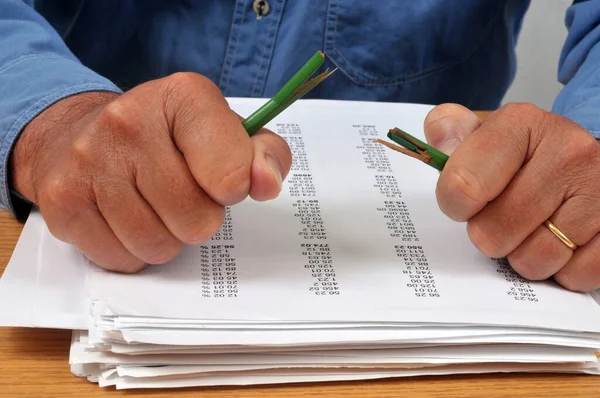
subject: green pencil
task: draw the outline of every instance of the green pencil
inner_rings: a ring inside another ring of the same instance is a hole
[[[251,137],[254,134],[297,100],[301,98],[333,73],[336,69],[330,72],[327,70],[319,75],[308,81],[306,80],[314,74],[319,67],[324,63],[325,55],[322,51],[317,51],[292,77],[276,94],[276,95],[257,110],[241,123]]]

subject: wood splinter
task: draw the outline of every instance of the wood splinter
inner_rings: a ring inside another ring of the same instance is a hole
[[[387,147],[391,149],[409,156],[417,159],[427,164],[432,160],[431,156],[425,153],[418,153],[407,149],[400,146],[383,140],[378,138],[374,141]]]

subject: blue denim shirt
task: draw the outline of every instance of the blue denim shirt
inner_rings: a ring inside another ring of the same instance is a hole
[[[515,43],[530,0],[202,0],[102,0],[0,0],[0,207],[12,211],[15,198],[9,195],[7,162],[14,142],[26,124],[56,101],[77,93],[98,90],[121,92],[147,80],[162,77],[178,71],[193,71],[206,75],[219,86],[225,96],[271,97],[300,65],[320,48],[328,54],[327,66],[341,69],[310,94],[310,98],[408,102],[435,104],[454,101],[476,110],[497,108],[515,73]],[[554,110],[578,122],[596,136],[600,136],[600,44],[600,0],[574,1],[565,18],[569,32],[558,66],[558,79],[566,85],[556,100]]]

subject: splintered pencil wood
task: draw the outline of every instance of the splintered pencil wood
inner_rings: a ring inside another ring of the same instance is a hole
[[[389,148],[417,159],[440,171],[443,169],[448,159],[448,156],[435,148],[423,142],[398,128],[394,128],[389,130],[387,137],[399,145],[397,145],[378,139],[374,141],[382,144]]]
[[[411,151],[400,146],[377,138],[374,142],[379,143],[391,149],[412,157],[427,163],[431,162],[431,157],[426,154],[422,154]]]
[[[337,70],[336,68],[330,71],[328,69],[305,83],[296,90],[287,102],[293,102],[297,99],[300,98],[310,91],[324,80],[327,78]]]
[[[419,149],[422,151],[426,151],[426,148],[417,140],[413,137],[398,128],[393,128],[395,129],[390,130],[390,133],[397,135],[408,141],[414,145]]]

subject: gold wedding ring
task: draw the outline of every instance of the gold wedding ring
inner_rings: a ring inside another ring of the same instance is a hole
[[[544,223],[554,235],[558,237],[564,244],[572,250],[576,250],[577,249],[577,245],[575,244],[563,233],[551,222],[547,219]]]

